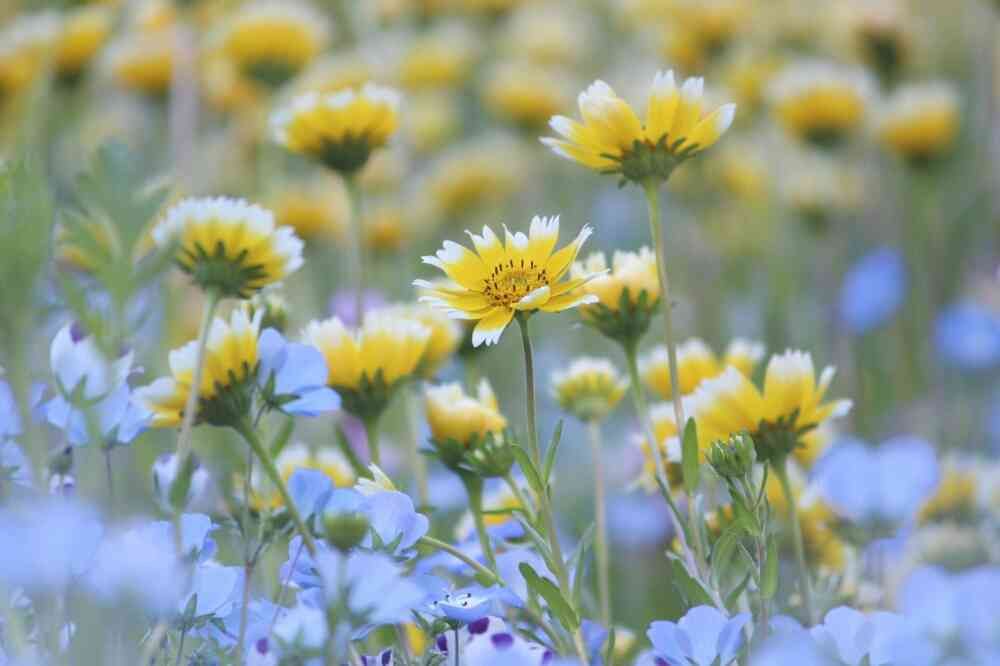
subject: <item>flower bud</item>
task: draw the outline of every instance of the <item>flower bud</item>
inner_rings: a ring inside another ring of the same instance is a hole
[[[718,440],[713,443],[708,451],[707,460],[714,470],[722,477],[728,479],[736,479],[745,477],[751,473],[756,457],[753,439],[747,433],[739,433],[731,436],[727,441]]]
[[[346,552],[360,544],[368,532],[370,525],[368,518],[364,514],[349,512],[340,512],[336,513],[329,513],[324,516],[323,522],[326,539],[330,544],[342,552]]]

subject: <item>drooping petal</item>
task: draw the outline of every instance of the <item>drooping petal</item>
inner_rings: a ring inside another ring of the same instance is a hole
[[[503,307],[497,307],[479,321],[474,330],[472,338],[473,346],[477,347],[484,343],[490,345],[497,343],[503,331],[510,322],[514,315],[514,309]]]

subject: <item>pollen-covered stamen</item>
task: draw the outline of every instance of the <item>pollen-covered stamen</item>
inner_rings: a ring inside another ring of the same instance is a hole
[[[500,306],[511,307],[528,294],[544,286],[548,285],[549,281],[546,268],[538,265],[534,260],[519,259],[509,259],[493,266],[488,277],[484,281],[482,291],[494,306]]]

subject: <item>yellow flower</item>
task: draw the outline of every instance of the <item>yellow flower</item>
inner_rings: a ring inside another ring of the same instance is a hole
[[[511,511],[523,508],[517,496],[508,485],[504,484],[492,491],[485,492],[483,496],[483,510],[485,514],[483,518],[487,527],[495,527],[516,522],[515,514]],[[474,518],[471,511],[466,511],[462,516],[455,529],[455,538],[463,542],[475,534]]]
[[[688,412],[698,423],[699,441],[712,442],[742,432],[749,432],[754,439],[759,459],[769,461],[782,459],[802,445],[801,438],[830,419],[845,415],[852,405],[849,400],[824,401],[826,392],[835,374],[834,367],[825,368],[817,381],[812,358],[808,353],[790,350],[770,358],[765,374],[763,390],[759,389],[739,370],[730,366],[716,377],[702,381],[688,399]]]
[[[421,300],[450,311],[457,317],[478,321],[473,333],[473,346],[495,344],[516,313],[538,311],[557,312],[595,301],[595,297],[580,290],[590,276],[563,280],[582,245],[592,232],[590,226],[584,226],[575,240],[558,251],[553,252],[558,239],[559,217],[546,218],[536,216],[532,220],[528,236],[521,232],[512,235],[505,227],[505,242],[485,225],[481,236],[469,232],[476,252],[451,241],[446,241],[436,255],[423,257],[423,261],[442,270],[455,283],[449,287],[434,285],[422,280],[415,281],[413,285],[428,290]]]
[[[418,151],[425,152],[439,148],[457,135],[461,125],[461,110],[455,95],[445,92],[425,92],[414,94],[408,101],[406,120],[406,133]]]
[[[273,200],[272,207],[278,225],[291,227],[298,236],[306,240],[336,237],[342,237],[351,217],[351,204],[346,188],[340,179],[322,178],[287,187]]]
[[[726,104],[708,113],[704,114],[703,79],[688,78],[679,89],[676,84],[673,71],[656,74],[648,100],[644,124],[626,101],[617,96],[610,86],[602,81],[596,81],[578,97],[582,123],[563,116],[554,116],[550,122],[551,126],[563,139],[544,137],[541,141],[561,156],[603,173],[619,173],[626,179],[638,182],[651,178],[665,180],[680,161],[713,145],[731,124],[735,113],[735,104]]]
[[[674,486],[680,482],[680,447],[674,411],[672,402],[662,402],[650,406],[649,417],[659,450],[658,455],[663,456],[667,463],[666,469],[669,485]],[[657,475],[657,465],[653,455],[653,450],[646,435],[635,438],[643,458],[643,466],[639,476],[634,483],[648,492],[655,492],[658,487],[656,479]],[[708,447],[700,436],[702,459]]]
[[[812,564],[824,572],[833,573],[839,573],[844,570],[847,559],[847,547],[837,534],[833,528],[835,517],[829,507],[818,501],[815,501],[801,508],[799,515],[806,558],[807,562]]]
[[[107,40],[110,34],[114,17],[109,7],[89,6],[77,9],[69,15],[63,25],[61,33],[55,44],[54,64],[61,76],[70,77],[77,75],[92,60],[94,56]]]
[[[415,372],[424,356],[432,332],[427,327],[411,318],[401,317],[392,312],[377,311],[368,314],[359,330],[351,331],[337,317],[309,323],[303,334],[305,341],[319,349],[325,357],[329,371],[327,384],[340,393],[344,408],[363,419],[376,418],[385,408],[395,387]]]
[[[924,504],[920,509],[918,519],[921,524],[928,524],[938,522],[973,522],[978,511],[979,482],[976,475],[972,469],[962,469],[951,464],[945,471],[936,491]]]
[[[325,17],[308,5],[290,0],[260,0],[243,6],[227,27],[222,37],[222,50],[236,64],[239,69],[251,78],[271,86],[277,86],[285,82],[314,59],[324,47],[328,39],[328,32]]]
[[[203,288],[219,290],[222,295],[246,297],[265,286],[282,280],[302,265],[302,242],[290,227],[276,227],[271,212],[243,200],[220,197],[184,200],[173,206],[153,230],[153,239],[159,247],[168,247],[177,242],[176,262]]]
[[[515,124],[529,128],[541,127],[553,114],[566,107],[571,96],[563,73],[522,63],[510,62],[497,65],[488,73],[482,94],[486,106],[498,116]]]
[[[312,452],[305,444],[297,443],[285,447],[274,461],[283,480],[287,484],[294,472],[301,469],[319,471],[328,477],[336,488],[351,488],[355,482],[355,476],[352,469],[342,454],[335,450],[327,449]],[[284,505],[281,495],[257,465],[251,475],[251,485],[250,506],[258,511],[268,509],[272,510],[280,508]],[[238,488],[243,487],[241,478],[234,486]]]
[[[0,31],[0,100],[10,97],[27,88],[43,70],[47,54],[58,35],[60,27],[59,15],[53,11],[18,15]]]
[[[504,28],[502,38],[502,46],[505,53],[511,56],[522,57],[535,64],[573,66],[586,54],[594,30],[592,16],[563,5],[547,3],[531,3],[523,6],[511,15]]]
[[[911,25],[908,21],[908,10],[899,2],[892,0],[883,0],[878,3],[857,2],[844,3],[850,30],[864,59],[881,75],[891,80],[906,63],[911,49]]]
[[[419,303],[390,306],[381,309],[380,312],[388,312],[400,317],[413,319],[427,328],[430,333],[424,355],[418,369],[424,377],[432,377],[441,367],[458,349],[461,344],[464,333],[461,324],[442,311]]]
[[[780,170],[780,179],[778,183],[778,194],[781,200],[812,229],[821,231],[825,229],[834,213],[853,211],[861,202],[862,184],[860,177],[845,164],[826,154],[815,151],[799,151],[791,154],[785,167]]]
[[[399,66],[398,81],[403,88],[410,90],[456,86],[465,79],[473,64],[476,53],[476,39],[462,23],[449,23],[414,41],[407,50]]]
[[[172,29],[153,32],[137,32],[131,33],[115,41],[108,49],[106,56],[115,81],[124,88],[152,96],[165,96],[171,84],[174,63],[176,36]]]
[[[403,247],[408,231],[404,223],[404,212],[399,206],[391,204],[381,204],[373,207],[364,214],[363,224],[366,246],[376,253],[390,253],[397,252]]]
[[[237,308],[231,313],[229,321],[221,318],[214,319],[209,330],[204,357],[197,420],[204,419],[214,423],[213,403],[238,390],[256,368],[258,361],[258,341],[262,312],[250,319],[242,308]],[[152,426],[159,428],[180,426],[194,375],[198,343],[192,341],[170,352],[168,359],[172,376],[160,378],[136,391],[135,399],[153,414]]]
[[[737,338],[732,341],[727,348],[724,357],[720,360],[704,341],[698,338],[691,338],[677,346],[678,375],[681,395],[689,395],[705,380],[721,375],[727,367],[734,367],[748,378],[763,356],[764,350],[762,344]],[[640,373],[645,384],[663,400],[672,397],[672,392],[666,347],[657,346],[640,361]]]
[[[952,147],[959,128],[959,103],[958,94],[952,85],[941,82],[902,86],[895,91],[878,114],[876,121],[876,132],[883,145],[892,152],[912,163],[925,163],[944,154]]]
[[[347,89],[358,89],[375,78],[375,73],[372,66],[367,59],[361,53],[339,53],[335,56],[327,56],[319,59],[307,68],[294,82],[294,89],[299,92],[314,92],[322,94],[334,93]]]
[[[427,190],[433,206],[441,217],[450,218],[468,214],[470,210],[499,203],[511,194],[522,181],[523,173],[528,167],[523,152],[517,144],[505,137],[492,136],[476,140],[451,148],[433,167],[428,179]]]
[[[580,310],[582,319],[605,335],[626,344],[635,345],[648,328],[652,316],[659,302],[660,291],[655,256],[648,247],[642,247],[636,252],[615,251],[612,260],[612,271],[608,271],[604,253],[594,252],[584,262],[573,262],[569,277],[576,278],[588,275],[595,276],[583,286],[584,292],[594,295],[598,301],[593,304],[582,306]]]
[[[574,360],[566,370],[553,373],[552,380],[553,395],[561,408],[583,421],[602,422],[617,405],[624,396],[628,388],[628,380],[622,377],[612,363],[606,359],[581,357]]]
[[[433,440],[443,443],[454,442],[467,448],[474,445],[488,434],[500,435],[508,423],[501,414],[494,394],[488,382],[484,380],[480,382],[476,397],[466,395],[458,382],[429,387],[425,391],[425,413]]]
[[[331,94],[307,93],[295,98],[289,107],[278,112],[272,118],[272,125],[277,142],[289,150],[312,158],[337,171],[353,173],[365,164],[372,151],[385,145],[398,126],[398,114],[399,96],[395,91],[368,83],[359,90],[344,90]]]
[[[770,102],[780,124],[792,135],[822,146],[833,145],[843,140],[847,134],[862,126],[873,89],[871,79],[864,70],[818,61],[806,61],[787,66],[771,82],[768,89]]]

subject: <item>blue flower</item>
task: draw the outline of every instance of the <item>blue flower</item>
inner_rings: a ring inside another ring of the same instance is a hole
[[[829,657],[823,653],[808,631],[801,628],[788,626],[777,628],[772,624],[773,633],[763,644],[760,648],[755,650],[751,662],[751,666],[836,666]]]
[[[395,491],[383,491],[368,496],[365,503],[364,511],[372,528],[361,545],[371,548],[387,548],[391,554],[398,556],[406,556],[419,539],[425,535],[429,528],[429,521],[426,516],[416,511],[412,499],[403,493]]]
[[[356,628],[363,634],[377,626],[410,621],[412,610],[420,608],[426,601],[427,592],[415,582],[405,576],[403,567],[385,555],[361,551],[355,551],[345,555],[337,551],[323,551],[316,557],[316,567],[322,581],[326,604],[335,604],[346,594],[343,601],[354,617],[364,618],[362,625]]]
[[[501,579],[506,583],[506,587],[502,588],[498,592],[499,597],[507,604],[519,608],[524,606],[528,596],[528,585],[519,567],[523,563],[529,564],[539,576],[545,577],[554,582],[556,578],[551,572],[545,563],[544,559],[533,550],[526,548],[512,548],[497,556],[497,569]]]
[[[44,405],[46,419],[50,424],[64,431],[70,443],[77,446],[88,444],[94,435],[99,436],[103,445],[122,445],[130,443],[147,428],[152,419],[152,414],[144,407],[132,400],[132,392],[127,384],[122,384],[90,408],[76,406],[61,395],[56,396]],[[88,417],[94,419],[94,424],[88,424]]]
[[[240,602],[243,584],[243,571],[241,567],[223,566],[210,560],[195,567],[192,576],[190,589],[187,595],[179,604],[179,609],[182,613],[190,602],[194,602],[194,617],[214,616],[222,618],[233,612]]]
[[[430,609],[433,614],[465,625],[474,622],[490,615],[498,615],[501,611],[496,602],[495,590],[477,586],[452,592],[445,593],[442,597],[431,602]]]
[[[33,485],[33,476],[30,462],[15,442],[11,441],[0,442],[0,486],[9,483],[28,488]]]
[[[326,386],[328,370],[324,356],[316,347],[299,343],[290,343],[275,329],[269,328],[262,332],[258,344],[260,363],[257,381],[270,405],[289,414],[312,417],[338,409],[340,405],[339,395]]]
[[[292,474],[288,481],[288,491],[296,508],[304,519],[307,519],[327,506],[334,491],[331,479],[322,471],[314,469],[298,468]]]
[[[877,527],[897,527],[911,522],[922,504],[933,492],[939,480],[940,472],[937,457],[933,447],[927,441],[911,436],[898,436],[885,441],[881,446],[873,448],[858,440],[851,439],[835,444],[818,465],[815,478],[824,499],[839,515],[857,523]]]
[[[950,307],[938,316],[935,327],[935,340],[938,351],[945,361],[963,370],[976,371],[993,369],[1000,364],[1000,317],[969,300]]]
[[[308,650],[322,650],[327,638],[327,629],[326,614],[324,610],[308,606],[300,603],[281,615],[274,627],[274,634],[285,646]]]
[[[810,633],[818,646],[825,652],[833,656],[846,666],[887,666],[892,663],[890,648],[903,624],[903,618],[896,614],[885,612],[877,612],[866,614],[852,608],[842,606],[829,610],[824,619],[824,623],[811,628]]]
[[[711,606],[697,606],[688,611],[678,622],[660,621],[651,623],[647,635],[653,645],[654,652],[669,663],[688,664],[695,666],[725,666],[735,661],[742,644],[742,628],[751,618],[750,613],[741,613],[730,619]]]
[[[374,656],[361,656],[361,662],[362,666],[394,666],[394,662],[392,649],[386,649]]]
[[[116,361],[110,362],[99,349],[93,337],[87,336],[75,325],[65,325],[55,336],[50,347],[50,361],[51,369],[56,378],[60,394],[67,396],[78,395],[82,400],[93,401],[106,395],[125,382],[131,368],[132,358],[131,352],[126,354]]]
[[[22,432],[21,418],[13,392],[8,382],[0,379],[0,441],[5,439],[19,436]]]
[[[848,271],[841,286],[839,300],[839,311],[841,320],[847,330],[855,334],[864,334],[890,321],[900,308],[905,298],[908,278],[904,258],[898,250],[888,247],[881,247],[867,254],[857,261]]]

